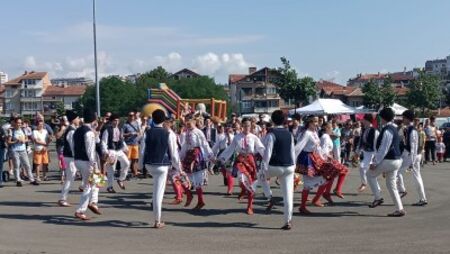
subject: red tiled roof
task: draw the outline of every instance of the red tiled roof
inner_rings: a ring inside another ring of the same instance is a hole
[[[394,73],[388,73],[368,74],[362,74],[361,76],[357,76],[356,78],[351,79],[351,81],[362,81],[377,80],[381,80],[387,78],[389,75],[393,80],[395,82],[407,80],[414,80],[414,78],[412,74],[412,72],[396,72]]]
[[[84,94],[87,88],[86,86],[74,86],[66,87],[48,86],[43,95],[44,97],[59,96],[80,96]]]
[[[229,84],[231,84],[239,81],[247,76],[248,75],[242,74],[230,74],[229,77]]]
[[[334,95],[346,95],[354,91],[356,88],[353,87],[343,86],[333,82],[323,80],[319,80],[321,81],[316,82],[316,86],[317,90],[323,91],[325,93],[329,95],[333,94]]]
[[[444,107],[446,108],[441,108],[440,110],[440,114],[438,114],[439,112],[438,110],[434,110],[432,111],[436,117],[450,117],[450,107]]]
[[[362,88],[356,88],[351,92],[345,95],[348,97],[360,97],[364,96],[364,93],[362,92]],[[408,93],[409,89],[405,87],[395,87],[394,90],[397,96],[404,96]]]
[[[44,78],[47,74],[47,72],[38,72],[30,71],[32,72],[27,72],[16,78],[2,84],[7,86],[10,85],[20,85],[22,81],[23,80],[27,79],[36,80],[40,80]]]

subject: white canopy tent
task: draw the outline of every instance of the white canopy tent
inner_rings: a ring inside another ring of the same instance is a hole
[[[394,110],[394,111],[396,115],[402,115],[404,111],[405,111],[408,109],[403,106],[399,104],[395,103],[390,107]]]
[[[353,114],[357,111],[355,109],[345,104],[339,99],[318,99],[313,102],[307,106],[295,109],[289,110],[289,114],[293,114],[297,113],[302,114],[321,115],[328,114]]]

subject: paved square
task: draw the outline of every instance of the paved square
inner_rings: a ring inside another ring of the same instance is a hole
[[[249,216],[245,214],[246,203],[237,201],[236,196],[229,197],[223,196],[226,190],[222,183],[221,176],[212,176],[206,190],[206,208],[199,212],[168,204],[174,196],[168,185],[163,207],[163,219],[167,225],[163,230],[152,229],[153,219],[149,204],[151,195],[151,179],[127,181],[127,189],[116,194],[100,193],[99,202],[103,215],[97,216],[87,212],[93,219],[85,223],[73,217],[75,207],[63,208],[56,206],[61,185],[57,179],[35,186],[26,184],[21,188],[16,188],[13,182],[6,183],[6,187],[0,190],[0,253],[450,253],[450,190],[449,186],[450,164],[444,163],[434,167],[424,166],[423,177],[430,204],[426,207],[414,207],[410,205],[418,200],[409,174],[406,175],[408,195],[403,199],[408,216],[401,218],[387,218],[386,214],[393,211],[394,207],[386,191],[384,191],[385,205],[374,209],[366,207],[373,200],[368,191],[357,195],[356,190],[359,185],[359,174],[357,169],[353,168],[344,187],[345,201],[334,197],[337,206],[321,208],[309,207],[315,215],[306,217],[298,215],[299,191],[295,195],[293,230],[285,232],[278,229],[283,225],[280,190],[276,185],[272,184],[274,195],[279,201],[271,216],[264,213],[264,200],[260,191],[256,200],[255,215]],[[78,204],[80,194],[75,191],[68,196],[71,204]],[[380,179],[381,188],[385,190],[384,179]],[[74,182],[73,191],[78,188],[79,182]],[[195,205],[196,198],[191,206]]]

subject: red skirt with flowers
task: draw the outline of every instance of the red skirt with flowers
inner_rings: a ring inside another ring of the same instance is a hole
[[[182,161],[182,164],[183,168],[186,173],[192,173],[204,170],[206,169],[206,164],[203,158],[201,150],[199,147],[197,147],[188,151],[187,152],[185,157]]]
[[[241,154],[236,157],[235,163],[234,163],[233,167],[236,169],[241,173],[247,176],[252,182],[256,180],[257,170],[256,164],[255,162],[255,158],[252,154],[248,154],[244,155],[245,154]]]
[[[348,174],[348,168],[335,159],[331,159],[323,163],[323,164],[317,172],[317,173],[323,177],[327,180],[330,180],[339,175],[344,175]]]

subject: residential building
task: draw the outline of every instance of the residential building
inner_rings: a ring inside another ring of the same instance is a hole
[[[429,60],[425,62],[425,71],[428,73],[436,75],[443,79],[448,79],[448,77],[450,73],[450,56],[447,57],[443,59],[441,59]]]
[[[43,106],[43,110],[44,114],[51,114],[55,112],[57,107],[57,103],[63,103],[64,109],[68,110],[73,109],[75,105],[84,94],[88,86],[78,86],[66,87],[48,86],[44,92],[42,98]]]
[[[346,101],[347,97],[345,96],[350,93],[357,89],[355,87],[351,87],[345,86],[332,82],[323,80],[320,80],[316,82],[316,86],[317,96],[315,97],[322,98],[330,98],[339,99],[344,102]]]
[[[29,72],[25,71],[22,75],[3,84],[5,88],[4,97],[4,108],[3,112],[6,114],[17,113],[24,115],[32,115],[38,112],[42,111],[42,97],[43,93],[48,86],[51,86],[50,80],[47,72],[37,72],[33,71]]]
[[[171,75],[175,80],[178,80],[184,78],[195,78],[203,76],[189,69],[185,68]]]
[[[249,67],[249,74],[233,74],[229,75],[229,82],[231,102],[233,111],[239,114],[252,114],[271,113],[276,110],[282,108],[290,108],[291,106],[280,97],[277,91],[277,87],[274,82],[278,78],[279,74],[276,70],[266,67],[256,71],[256,67]]]
[[[83,77],[80,77],[76,78],[59,78],[51,79],[51,84],[54,86],[60,87],[79,86],[87,86],[94,85],[94,81],[90,79]]]
[[[8,82],[8,74],[4,72],[1,72],[0,70],[0,84],[2,84]]]
[[[363,105],[364,92],[363,94],[362,89],[363,88],[358,87],[353,90],[345,95],[345,100],[343,100],[343,102],[350,106],[355,107],[357,107]],[[409,90],[409,88],[405,87],[395,87],[394,90],[397,97],[396,101],[399,102],[403,102],[407,100],[407,94]]]
[[[417,78],[419,74],[418,69],[415,69],[411,71],[406,71],[406,67],[403,72],[386,73],[368,74],[358,74],[355,78],[351,78],[347,83],[347,86],[352,87],[361,87],[368,82],[372,81],[381,86],[385,81],[388,78],[392,79],[393,84],[397,86],[408,86]]]

